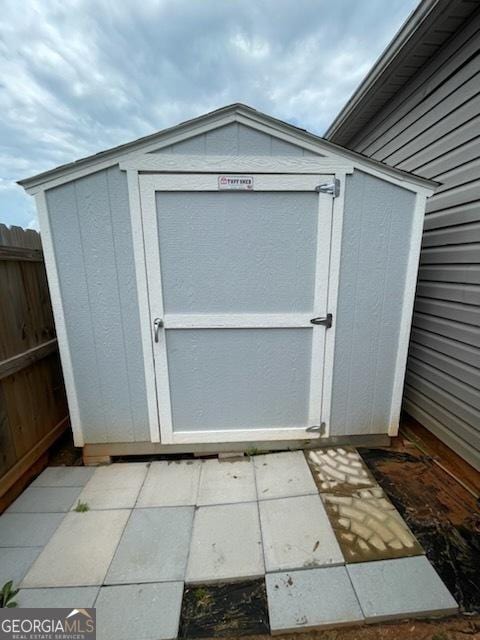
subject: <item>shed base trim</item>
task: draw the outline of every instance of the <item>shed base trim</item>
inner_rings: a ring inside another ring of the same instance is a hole
[[[108,463],[110,458],[114,456],[168,454],[197,453],[213,454],[222,452],[241,451],[255,449],[262,451],[314,448],[333,446],[342,446],[369,447],[390,446],[391,438],[386,434],[374,434],[372,435],[335,436],[325,438],[316,438],[309,440],[302,440],[226,443],[180,444],[166,444],[147,442],[99,443],[86,443],[83,448],[83,459],[85,464],[91,464]]]

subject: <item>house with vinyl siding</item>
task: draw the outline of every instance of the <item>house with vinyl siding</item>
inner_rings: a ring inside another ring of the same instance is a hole
[[[442,183],[427,204],[403,401],[404,409],[476,468],[480,468],[480,2],[467,0],[423,0],[411,15],[326,132],[325,138],[389,165]]]

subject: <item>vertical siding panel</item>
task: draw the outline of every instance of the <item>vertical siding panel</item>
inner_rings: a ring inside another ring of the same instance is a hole
[[[387,255],[385,264],[384,297],[377,349],[381,357],[377,358],[376,369],[375,392],[372,409],[372,432],[375,432],[375,421],[380,420],[389,412],[393,388],[385,394],[385,380],[391,380],[393,386],[392,373],[395,369],[399,336],[399,321],[401,317],[403,306],[403,296],[397,293],[404,290],[410,249],[410,242],[413,226],[413,210],[415,203],[415,197],[412,193],[389,184],[385,196],[395,203],[395,207],[390,216],[390,224]]]
[[[356,277],[357,284],[353,310],[353,347],[349,376],[349,389],[346,426],[355,424],[360,433],[369,433],[371,428],[375,377],[376,354],[380,332],[379,321],[380,308],[383,301],[384,285],[383,281],[387,258],[386,233],[388,229],[388,214],[379,185],[363,175],[363,200],[361,226],[359,237],[359,247]],[[385,425],[378,424],[376,433],[385,432]],[[373,189],[374,197],[373,203],[370,197]],[[381,415],[376,419],[381,421]]]
[[[168,145],[170,146],[163,147],[151,153],[171,154],[173,153],[173,145]]]
[[[386,299],[386,282],[389,267],[390,235],[393,215],[391,208],[391,192],[385,182],[382,186],[388,189],[378,189],[379,193],[383,192],[383,197],[375,211],[376,216],[369,216],[370,232],[366,224],[367,235],[372,234],[372,242],[368,245],[372,256],[365,256],[366,262],[364,273],[364,278],[370,278],[376,284],[375,289],[370,289],[368,298],[364,301],[365,307],[369,309],[368,316],[363,318],[370,323],[374,332],[367,353],[365,363],[372,372],[372,377],[365,386],[365,401],[369,406],[370,419],[367,430],[371,433],[383,432],[385,425],[385,415],[391,404],[391,391],[385,387],[384,379],[379,378],[378,371],[386,356],[382,348],[390,341],[384,339],[389,322],[389,308]],[[399,291],[404,281],[400,280],[394,290]]]
[[[124,346],[122,321],[109,198],[106,172],[100,172],[76,181],[77,204],[84,255],[89,301],[91,309],[93,326],[104,407],[106,432],[109,441],[130,441],[134,439],[134,429],[129,398],[126,360]]]
[[[271,136],[260,131],[239,123],[233,123],[213,130],[205,134],[196,136],[158,150],[151,153],[166,153],[200,155],[249,155],[268,156],[272,155],[302,157],[318,157],[322,155],[307,150],[278,138]]]
[[[271,151],[272,155],[289,156],[303,156],[303,150],[295,145],[278,138],[272,137],[271,146]]]
[[[272,140],[270,136],[262,132],[240,124],[238,126],[238,155],[259,156],[270,156],[272,152]]]
[[[126,174],[117,167],[113,167],[108,170],[107,177],[114,244],[116,271],[118,275],[118,284],[120,303],[120,312],[127,370],[127,382],[134,429],[134,440],[139,441],[149,441],[149,427],[143,355],[140,332],[140,321],[134,262],[132,233],[131,228]]]
[[[206,147],[206,135],[202,134],[175,144],[171,148],[173,154],[198,155],[204,155]]]
[[[349,412],[351,371],[353,366],[355,331],[355,302],[357,295],[358,264],[360,260],[362,219],[364,214],[365,182],[362,175],[347,176],[343,230],[338,301],[337,305],[336,334],[333,379],[331,419],[331,427],[330,431],[332,435],[345,435],[348,431],[348,418]],[[352,193],[353,188],[355,192],[356,208],[353,212]]]
[[[399,330],[402,295],[409,250],[409,242],[415,195],[410,192],[360,172],[355,172],[353,176],[347,178],[337,322],[332,405],[332,435],[384,433],[388,430]]]
[[[45,192],[51,227],[65,318],[66,330],[70,347],[73,370],[73,376],[77,390],[80,416],[84,438],[86,442],[106,441],[105,419],[101,389],[101,380],[98,367],[94,333],[82,246],[74,183],[70,183]]]
[[[215,129],[206,133],[206,155],[220,155],[233,156],[238,155],[238,123],[233,123],[228,125]]]

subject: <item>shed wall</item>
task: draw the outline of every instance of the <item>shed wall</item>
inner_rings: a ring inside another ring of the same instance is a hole
[[[319,155],[283,140],[238,123],[232,123],[200,135],[195,136],[178,143],[161,148],[156,152],[189,155],[216,155],[235,156],[239,155],[260,156],[293,156],[298,157],[305,156],[314,157]]]
[[[66,330],[70,346],[74,380],[77,389],[80,418],[86,442],[144,441],[149,439],[148,420],[137,292],[136,286],[126,174],[114,167],[47,191],[47,203],[65,317]]]
[[[411,238],[415,198],[414,193],[356,170],[352,176],[347,176],[338,305],[337,309],[331,428],[332,435],[361,434],[376,434],[388,432],[404,291]]]
[[[443,184],[427,204],[422,249],[404,397],[405,409],[476,467],[480,468],[480,117],[480,8],[397,94],[347,146],[396,167],[414,172],[423,177],[436,179]]]
[[[77,390],[80,416],[85,441],[90,443],[150,441],[139,315],[126,175],[117,166],[46,191],[46,196],[68,338],[70,345],[74,379]],[[218,155],[304,155],[304,149],[235,123],[162,149],[163,153],[176,153]]]
[[[116,166],[55,188],[47,192],[47,202],[71,356],[84,438],[87,443],[149,441],[146,393],[126,177]],[[337,325],[337,349],[335,357],[332,435],[386,433],[388,427],[398,333],[413,208],[414,194],[376,178],[358,172],[347,179],[346,203]],[[238,124],[232,124],[165,148],[161,152],[207,155],[304,155],[304,149]]]

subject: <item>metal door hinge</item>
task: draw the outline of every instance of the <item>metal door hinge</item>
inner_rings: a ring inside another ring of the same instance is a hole
[[[306,429],[307,432],[310,432],[318,434],[318,436],[322,436],[325,434],[326,430],[326,424],[325,422],[321,422],[321,424],[317,426],[311,426]]]
[[[320,193],[326,193],[331,194],[334,198],[339,196],[340,192],[340,179],[334,179],[333,182],[321,184],[316,187],[315,190]]]
[[[329,312],[326,317],[317,317],[310,319],[310,323],[314,325],[322,325],[326,327],[327,329],[331,328],[333,321],[333,315]]]

